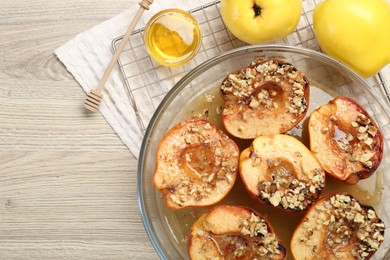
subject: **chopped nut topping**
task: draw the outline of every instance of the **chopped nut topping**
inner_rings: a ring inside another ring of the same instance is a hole
[[[369,208],[361,207],[358,201],[354,198],[348,195],[340,194],[334,194],[329,200],[320,206],[316,205],[317,214],[313,216],[325,231],[324,231],[327,236],[325,240],[328,248],[333,251],[336,257],[338,253],[337,248],[342,245],[354,243],[354,247],[351,252],[352,256],[359,258],[364,258],[377,250],[384,239],[383,235],[385,228],[383,223],[376,215],[375,211]],[[308,228],[306,231],[306,235],[303,240],[309,247],[309,243],[313,234],[312,230]],[[325,216],[330,221],[324,221]]]
[[[370,160],[375,154],[372,150],[377,143],[377,138],[375,138],[378,132],[378,129],[368,117],[361,113],[359,113],[356,118],[355,121],[351,122],[351,126],[355,129],[350,133],[345,133],[345,137],[341,141],[345,141],[345,143],[339,142],[341,140],[336,140],[341,148],[351,153],[351,157],[348,159],[352,162],[360,162],[364,166],[369,168],[373,167],[373,161]],[[332,121],[332,116],[330,118]],[[337,128],[337,126],[334,127]]]
[[[357,135],[357,139],[361,141],[363,141],[367,139],[368,138],[368,134],[366,133],[358,133]]]
[[[371,219],[376,219],[376,215],[375,211],[374,211],[370,209],[369,211],[368,209],[368,218]]]
[[[192,142],[192,139],[190,135],[186,135],[184,138],[186,143],[189,144],[193,143]]]
[[[326,133],[330,130],[329,129],[328,127],[324,127],[321,129],[321,133],[325,134]]]
[[[361,133],[365,133],[367,131],[367,127],[365,126],[361,126],[358,128],[358,132]]]
[[[364,140],[364,143],[371,147],[372,146],[374,142],[372,138],[366,138],[368,139]]]
[[[269,202],[274,206],[276,207],[280,204],[281,200],[281,195],[279,191],[277,191],[272,195],[273,196],[269,198]]]
[[[257,237],[262,241],[253,245],[259,246],[257,250],[254,250],[256,253],[255,257],[260,257],[271,256],[275,254],[279,254],[280,252],[279,247],[279,243],[275,235],[275,234],[269,232],[268,227],[265,221],[261,218],[252,213],[250,217],[244,220],[241,225],[241,234],[246,236],[247,234],[251,237]]]
[[[182,203],[180,199],[176,196],[172,194],[171,195],[170,197],[173,202],[179,205],[183,204]]]
[[[211,129],[211,127],[210,123],[206,123],[204,126],[204,129],[207,130]]]
[[[206,144],[209,144],[213,141],[209,139],[205,139],[203,142]]]
[[[378,131],[377,127],[373,126],[374,125],[369,125],[368,127],[368,131],[367,131],[370,135],[374,137],[376,136]]]
[[[358,123],[363,125],[367,125],[371,123],[370,119],[365,115],[360,113],[357,118],[356,121]]]
[[[165,167],[162,169],[157,169],[154,178],[158,184],[158,188],[167,198],[168,206],[175,209],[212,202],[219,196],[223,196],[227,194],[223,189],[233,184],[236,177],[237,172],[239,151],[237,145],[226,135],[220,130],[204,119],[197,118],[182,122],[171,129],[167,138],[163,138],[161,145],[164,149],[159,151],[158,158]],[[173,171],[167,174],[170,168]],[[172,173],[172,176],[166,176]]]
[[[259,107],[260,103],[257,99],[252,99],[249,105],[250,107],[255,108]]]
[[[275,207],[281,207],[285,209],[297,209],[301,210],[306,208],[310,205],[317,199],[319,191],[324,187],[325,179],[323,171],[318,168],[313,177],[310,184],[294,178],[284,167],[275,167],[271,174],[272,181],[263,181],[259,182],[258,187],[260,194],[260,198],[268,202]],[[268,164],[273,166],[273,161]]]
[[[222,93],[231,94],[237,98],[239,103],[244,103],[253,109],[257,110],[260,106],[264,109],[270,110],[279,108],[279,104],[272,99],[278,96],[278,91],[271,89],[269,90],[264,88],[259,91],[257,95],[255,94],[257,89],[268,82],[273,82],[278,83],[283,80],[289,82],[292,86],[289,97],[289,103],[287,107],[287,112],[295,114],[301,114],[306,110],[307,106],[304,94],[304,87],[307,83],[304,78],[302,72],[296,70],[292,65],[286,64],[277,64],[273,59],[260,64],[253,63],[247,68],[236,73],[229,74],[228,78],[223,83],[221,87]]]

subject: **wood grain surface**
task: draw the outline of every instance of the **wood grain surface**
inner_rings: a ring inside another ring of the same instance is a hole
[[[0,259],[158,259],[144,229],[139,212],[136,191],[136,172],[137,162],[100,114],[88,115],[83,107],[85,94],[77,83],[52,53],[55,49],[76,35],[136,4],[136,0],[35,0],[0,0]]]

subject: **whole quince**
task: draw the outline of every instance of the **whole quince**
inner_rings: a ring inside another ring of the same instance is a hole
[[[296,27],[300,19],[302,4],[302,0],[221,0],[221,15],[225,24],[232,34],[242,41],[251,44],[270,42],[278,40],[290,34]]]
[[[323,52],[335,58],[353,69],[364,77],[369,77],[375,74],[390,61],[390,3],[386,0],[327,0],[318,4],[314,9],[313,20],[314,31],[318,42]]]

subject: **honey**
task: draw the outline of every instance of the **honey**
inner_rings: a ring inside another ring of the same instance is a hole
[[[169,9],[161,12],[152,17],[146,27],[145,32],[144,39],[148,53],[157,62],[166,66],[179,66],[184,64],[191,60],[195,56],[199,49],[201,44],[201,34],[199,25],[193,17],[188,13],[178,9]]]
[[[291,212],[287,212],[274,208],[270,206],[261,204],[253,199],[246,191],[244,185],[238,176],[236,182],[230,193],[217,205],[236,205],[247,206],[252,208],[259,212],[269,220],[279,238],[283,241],[287,249],[288,255],[287,259],[292,259],[292,255],[290,249],[290,240],[295,228],[298,224],[304,215],[306,211]],[[381,201],[382,174],[379,170],[375,175],[354,185],[348,185],[327,176],[325,188],[321,194],[321,197],[334,192],[347,192],[357,198],[363,203],[378,209]],[[188,234],[192,225],[202,214],[208,212],[213,206],[202,208],[187,208],[180,210],[174,210],[164,207],[164,218],[166,221],[173,238],[176,242],[183,259],[188,259],[187,250],[187,242]],[[203,95],[201,95],[189,104],[178,116],[177,121],[188,119],[195,115],[201,115],[220,128],[224,130],[223,124],[221,118],[223,100],[219,94],[219,88],[215,87],[210,91]],[[314,83],[312,83],[311,90],[312,94],[309,107],[311,110],[320,105],[326,103],[335,97],[327,93]],[[308,146],[308,141],[307,132],[303,130],[308,120],[304,120],[297,126],[288,132]],[[252,140],[244,140],[232,138],[238,145],[241,151],[249,146]],[[163,198],[160,196],[161,204],[164,204]]]

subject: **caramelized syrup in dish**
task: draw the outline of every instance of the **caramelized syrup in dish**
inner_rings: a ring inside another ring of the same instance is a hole
[[[224,205],[239,205],[251,207],[259,212],[269,220],[275,231],[286,247],[288,251],[288,259],[292,259],[289,245],[293,231],[303,216],[305,212],[288,212],[273,208],[273,206],[263,205],[256,201],[248,195],[242,182],[238,175],[236,182],[233,188],[227,196],[227,197],[217,204]],[[377,210],[381,199],[381,191],[382,183],[381,172],[377,172],[369,178],[361,181],[355,185],[347,185],[342,182],[327,176],[325,189],[322,191],[321,197],[333,192],[347,192],[354,196],[363,203],[372,206]],[[174,238],[187,258],[187,237],[192,224],[204,213],[211,209],[213,206],[203,208],[188,208],[177,211],[165,208],[164,216]],[[178,121],[188,119],[196,115],[200,115],[216,125],[226,133],[221,120],[222,108],[223,101],[219,94],[219,88],[217,87],[212,90],[200,96],[191,103],[183,112],[178,119]],[[287,133],[294,136],[308,146],[307,127],[307,116],[316,108],[334,98],[319,87],[313,87],[314,83],[311,87],[311,95],[309,109],[305,119],[297,126]],[[250,146],[252,140],[242,140],[232,137],[232,139],[240,146],[240,151]],[[162,197],[160,203],[164,203]]]

